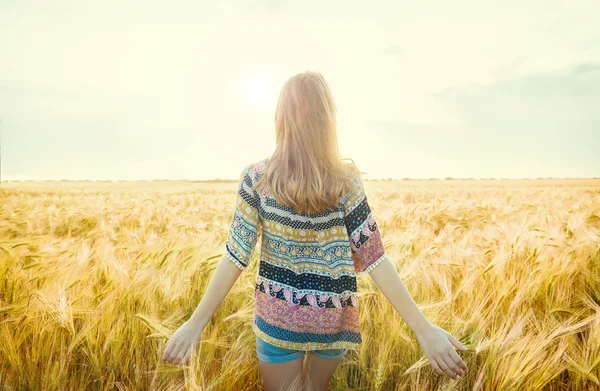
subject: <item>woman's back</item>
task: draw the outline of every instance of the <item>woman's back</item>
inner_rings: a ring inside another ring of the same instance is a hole
[[[385,252],[377,225],[369,207],[360,176],[348,169],[348,187],[340,194],[338,203],[319,214],[299,213],[293,208],[281,204],[267,191],[257,192],[253,187],[264,173],[268,158],[244,167],[238,185],[237,202],[225,248],[228,256],[240,269],[245,270],[251,261],[258,237],[262,237],[258,258],[259,262],[255,288],[256,305],[254,321],[252,327],[256,335],[273,345],[292,349],[307,350],[342,348],[355,349],[362,342],[359,321],[356,275],[366,274],[382,260]]]
[[[244,271],[252,260],[257,241],[261,237],[255,288],[256,307],[252,327],[256,336],[256,346],[266,389],[280,389],[305,376],[299,361],[301,351],[314,351],[313,359],[326,358],[309,371],[310,384],[317,384],[320,390],[326,387],[340,359],[348,349],[357,349],[362,342],[359,318],[356,276],[369,273],[399,314],[404,318],[413,330],[437,373],[444,371],[454,377],[467,367],[453,348],[467,349],[446,331],[434,325],[420,312],[386,254],[378,227],[370,209],[359,172],[354,165],[345,165],[338,150],[336,109],[332,95],[323,76],[313,72],[302,72],[288,79],[282,88],[275,115],[276,148],[270,157],[246,166],[241,172],[235,208],[225,246],[225,253],[202,301],[192,315],[193,320],[181,326],[167,344],[163,358],[173,362],[185,361],[200,337],[201,332],[216,308],[239,274],[229,261]],[[276,189],[275,194],[269,194],[269,189]]]

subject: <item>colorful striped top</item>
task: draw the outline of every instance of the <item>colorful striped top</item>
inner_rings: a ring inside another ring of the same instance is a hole
[[[367,274],[384,259],[385,251],[380,232],[369,206],[360,174],[356,173],[353,178],[347,177],[349,185],[340,196],[338,204],[318,214],[298,213],[291,207],[280,204],[265,191],[260,194],[253,187],[265,170],[268,157],[245,167],[241,174],[238,186],[236,205],[225,246],[227,257],[242,270],[246,270],[252,260],[258,236],[261,236],[258,270],[255,282],[255,308],[252,329],[258,337],[273,345],[290,349],[309,350],[346,348],[355,350],[362,342],[359,320],[359,306],[356,276]]]

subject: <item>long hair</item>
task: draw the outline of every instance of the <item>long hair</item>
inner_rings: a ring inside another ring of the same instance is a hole
[[[266,189],[278,203],[294,208],[297,212],[311,214],[323,212],[338,203],[347,183],[351,170],[359,171],[352,159],[342,159],[338,148],[337,129],[337,110],[330,89],[324,78],[320,73],[308,71],[294,75],[286,81],[281,90],[275,114],[275,125],[276,147],[266,166],[264,174],[256,184],[256,189]],[[350,160],[350,163],[342,160]]]

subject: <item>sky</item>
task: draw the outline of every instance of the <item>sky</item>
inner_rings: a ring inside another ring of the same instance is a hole
[[[342,157],[352,158],[368,179],[471,177],[477,178],[600,177],[600,38],[598,1],[515,0],[495,1],[470,0],[440,1],[279,1],[275,0],[69,1],[1,0],[0,7],[0,128],[2,180],[88,179],[103,180],[238,178],[243,167],[270,155],[275,147],[274,114],[280,88],[288,77],[307,70],[321,72],[331,88],[338,110],[338,137]]]

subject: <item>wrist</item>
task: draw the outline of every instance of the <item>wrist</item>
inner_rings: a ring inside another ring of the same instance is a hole
[[[423,322],[413,328],[412,329],[416,336],[420,336],[425,335],[431,332],[435,327],[435,325],[431,322],[429,320],[425,319]]]
[[[190,319],[187,323],[188,329],[191,336],[194,342],[195,341],[196,342],[200,340],[204,330],[206,324],[196,323]]]
[[[208,319],[205,319],[200,316],[193,314],[192,315],[187,322],[195,329],[203,330],[206,326],[208,323]]]

